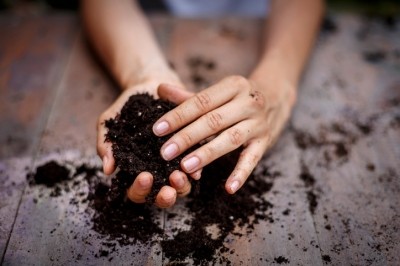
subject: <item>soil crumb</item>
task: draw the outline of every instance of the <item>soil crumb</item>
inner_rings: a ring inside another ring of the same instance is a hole
[[[30,184],[37,184],[44,185],[48,187],[54,187],[55,185],[67,180],[70,178],[70,171],[65,167],[54,161],[50,161],[38,167],[37,168],[35,173],[30,173],[26,176]]]
[[[385,60],[386,58],[386,53],[385,51],[377,50],[375,51],[367,51],[363,53],[363,56],[364,60],[370,63],[379,63]]]
[[[338,27],[336,23],[332,17],[328,16],[326,16],[323,20],[322,24],[321,25],[321,32],[325,34],[332,34],[337,32],[338,31]]]
[[[282,256],[280,256],[275,258],[274,257],[274,262],[276,262],[278,264],[286,264],[290,263],[290,260]]]
[[[323,255],[322,258],[324,261],[325,262],[329,262],[330,264],[331,260],[331,257],[328,255]]]

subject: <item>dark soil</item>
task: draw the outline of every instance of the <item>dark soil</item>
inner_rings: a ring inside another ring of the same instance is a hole
[[[324,261],[325,262],[329,262],[330,264],[331,260],[331,257],[328,255],[323,255],[322,258]]]
[[[170,173],[174,170],[179,168],[179,162],[182,156],[170,162],[164,161],[159,154],[160,146],[170,137],[157,138],[152,131],[152,126],[155,121],[166,112],[173,108],[173,104],[153,99],[148,95],[143,94],[131,97],[117,117],[106,121],[106,125],[109,130],[106,136],[108,141],[112,141],[115,160],[120,169],[109,190],[100,183],[91,195],[92,206],[96,211],[93,229],[124,245],[130,244],[134,242],[150,243],[162,235],[162,231],[154,218],[154,210],[145,205],[139,205],[129,202],[125,197],[126,190],[132,183],[136,175],[143,171],[148,171],[154,175],[156,186],[149,198],[153,200],[159,189],[166,184]],[[165,257],[175,262],[193,259],[196,264],[201,264],[216,260],[215,255],[229,251],[224,245],[225,238],[231,233],[239,235],[252,233],[254,226],[261,220],[273,221],[268,210],[273,206],[261,196],[272,188],[272,183],[265,181],[264,171],[262,176],[252,176],[245,186],[234,196],[227,194],[224,188],[224,183],[236,164],[239,153],[235,152],[213,163],[203,170],[201,182],[192,192],[186,206],[193,218],[186,222],[192,228],[188,231],[178,231],[173,239],[165,239],[161,244]],[[219,236],[213,239],[207,231],[207,227],[213,225],[219,229]],[[236,225],[243,229],[239,232],[235,232]],[[195,65],[204,63],[194,61],[190,63]]]
[[[321,26],[321,32],[325,34],[332,34],[337,32],[338,31],[338,27],[336,23],[332,17],[328,16],[326,16],[323,20]]]
[[[260,176],[253,175],[247,184],[238,193],[233,196],[225,192],[224,185],[226,179],[233,169],[237,157],[232,154],[228,157],[222,158],[203,170],[202,177],[198,191],[194,191],[190,196],[191,200],[185,205],[194,216],[190,223],[191,230],[178,232],[174,239],[163,241],[161,244],[166,256],[176,261],[182,260],[186,258],[192,258],[196,265],[208,262],[218,252],[223,253],[228,251],[224,245],[225,238],[231,233],[241,236],[247,236],[254,230],[254,225],[259,223],[260,220],[272,221],[271,214],[267,212],[274,206],[261,196],[272,188],[272,184],[265,181],[264,176]],[[214,239],[207,233],[206,227],[213,225],[219,229],[219,236]],[[235,232],[237,225],[243,230]],[[250,220],[252,216],[255,220]]]
[[[289,259],[286,258],[282,256],[281,256],[274,258],[274,262],[276,262],[278,264],[286,264],[290,263]]]
[[[379,63],[385,60],[386,56],[386,52],[381,50],[377,50],[375,51],[367,51],[363,53],[363,57],[367,62],[372,63]]]
[[[120,175],[127,179],[127,183],[132,184],[138,174],[145,171],[150,172],[154,178],[152,190],[147,199],[148,203],[153,203],[157,194],[162,187],[169,184],[169,175],[175,170],[180,169],[180,161],[190,150],[171,161],[165,161],[160,154],[160,148],[171,136],[158,137],[154,135],[152,128],[153,124],[165,113],[172,109],[175,105],[169,102],[153,99],[149,94],[140,94],[131,96],[118,115],[114,118],[107,120],[104,125],[109,129],[106,135],[106,141],[111,141],[113,153],[117,165],[121,171]]]
[[[88,198],[90,202],[90,206],[96,211],[92,219],[94,230],[111,240],[116,240],[122,245],[128,245],[136,243],[152,243],[156,235],[161,235],[163,231],[158,223],[154,218],[154,212],[157,211],[152,209],[147,205],[135,204],[126,199],[125,192],[130,185],[131,178],[123,175],[119,174],[117,178],[113,179],[111,188],[100,182],[96,182],[91,187]]]
[[[57,184],[67,180],[70,178],[70,171],[66,167],[61,165],[54,161],[50,161],[43,165],[38,167],[37,168],[35,173],[30,173],[27,177],[29,182],[32,184],[32,183],[37,184],[44,185],[48,187],[53,187]]]
[[[193,56],[188,58],[187,62],[186,62],[191,74],[190,75],[190,79],[194,86],[199,89],[200,88],[206,87],[210,85],[210,81],[205,77],[208,76],[209,72],[214,71],[216,68],[216,63],[212,60],[207,59],[201,56]]]

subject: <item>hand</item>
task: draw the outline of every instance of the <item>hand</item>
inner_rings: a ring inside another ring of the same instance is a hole
[[[120,96],[99,118],[97,125],[98,134],[97,139],[97,150],[98,154],[103,160],[103,167],[104,173],[108,175],[113,173],[116,167],[112,151],[112,144],[109,142],[105,142],[105,135],[107,131],[104,121],[115,117],[120,111],[131,95],[147,92],[156,97],[159,95],[162,98],[178,104],[182,102],[193,94],[180,88],[180,85],[168,85],[164,84],[159,86],[158,82],[145,82],[131,87],[123,92]],[[170,174],[169,178],[171,186],[164,186],[157,195],[155,204],[159,207],[164,208],[172,206],[175,202],[177,196],[185,196],[190,192],[191,186],[185,173],[177,170]],[[149,172],[144,172],[139,174],[127,192],[128,198],[134,202],[139,203],[144,203],[146,196],[150,193],[153,181],[153,177]],[[157,94],[157,87],[160,88]]]
[[[242,186],[265,152],[276,140],[283,128],[289,116],[295,100],[295,89],[287,83],[275,77],[267,79],[249,79],[239,76],[230,76],[190,98],[160,118],[153,126],[154,133],[159,136],[163,136],[179,130],[161,147],[161,154],[164,159],[171,160],[192,146],[204,140],[214,137],[211,141],[184,157],[181,162],[181,168],[188,174],[198,173],[202,168],[216,159],[243,145],[244,149],[233,171],[226,182],[225,187],[228,193],[233,194]],[[200,178],[200,174],[193,178]]]

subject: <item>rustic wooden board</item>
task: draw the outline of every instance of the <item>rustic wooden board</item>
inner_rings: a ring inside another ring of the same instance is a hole
[[[0,43],[0,121],[1,128],[0,133],[0,140],[2,144],[0,148],[0,158],[4,158],[22,155],[32,154],[37,146],[40,135],[49,114],[49,109],[54,97],[71,45],[77,30],[76,18],[65,15],[50,15],[25,17],[5,16],[0,17],[0,29],[2,36]]]
[[[400,133],[399,128],[400,100],[400,59],[394,55],[400,43],[399,29],[391,29],[378,19],[367,21],[357,16],[341,15],[336,17],[338,28],[337,33],[322,36],[318,44],[299,95],[299,101],[292,120],[294,132],[304,131],[319,139],[343,143],[347,154],[338,156],[333,145],[325,144],[318,147],[312,145],[301,151],[300,158],[315,178],[316,182],[310,189],[318,196],[318,205],[313,216],[314,223],[318,234],[318,240],[322,255],[329,256],[332,265],[397,265],[399,261],[399,240],[400,211],[399,207],[400,177]],[[384,52],[385,58],[372,63],[365,60],[365,53]],[[325,262],[329,260],[327,256]]]
[[[3,257],[9,238],[26,181],[26,174],[31,166],[33,156],[37,147],[39,138],[49,114],[49,106],[54,98],[54,94],[58,85],[60,76],[65,66],[65,61],[72,44],[73,37],[77,31],[77,25],[75,17],[60,15],[37,17],[20,17],[4,15],[0,17],[0,31],[2,35],[0,42],[0,140],[1,144],[0,151],[0,232],[0,253]]]

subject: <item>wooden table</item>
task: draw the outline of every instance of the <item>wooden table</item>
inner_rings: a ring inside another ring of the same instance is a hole
[[[274,205],[274,223],[262,222],[255,229],[257,236],[250,242],[232,236],[233,246],[240,246],[230,258],[234,264],[257,265],[273,264],[276,257],[281,256],[290,259],[290,265],[400,265],[400,25],[389,27],[376,19],[365,19],[357,15],[333,14],[338,27],[337,32],[321,34],[299,90],[298,101],[291,120],[279,141],[260,163],[282,173],[274,182],[274,187],[266,196]],[[66,14],[23,16],[0,15],[0,141],[0,245],[1,263],[8,265],[92,265],[109,264],[108,258],[92,256],[99,238],[78,215],[86,215],[83,210],[72,216],[69,201],[76,196],[77,191],[70,191],[57,198],[41,197],[37,203],[33,201],[41,192],[27,184],[26,173],[47,160],[91,162],[100,165],[95,149],[95,125],[98,115],[114,101],[119,91],[87,48],[77,17]],[[181,20],[163,16],[153,16],[151,20],[158,38],[165,53],[185,82],[195,89],[187,58],[200,56],[215,62],[215,70],[202,73],[206,81],[211,83],[229,74],[247,75],[259,57],[262,21],[230,18],[221,20],[199,21]],[[160,265],[166,263],[157,246],[146,248],[134,245],[119,248],[111,263],[118,265]],[[305,169],[316,178],[314,185],[306,182],[300,178]],[[172,219],[163,224],[165,232],[180,224]],[[143,248],[141,256],[132,257],[130,251]],[[310,208],[310,201],[315,194],[318,205]],[[172,210],[179,212],[180,204]],[[73,239],[78,232],[82,237]],[[290,207],[290,213],[282,213]]]

